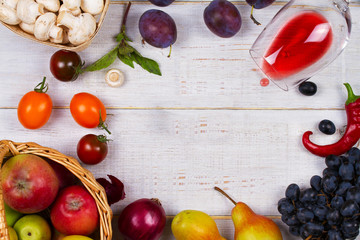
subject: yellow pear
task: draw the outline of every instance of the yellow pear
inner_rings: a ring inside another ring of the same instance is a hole
[[[217,226],[214,220],[207,214],[203,212],[195,210],[184,210],[176,215],[173,220],[171,226],[172,231],[174,235],[177,240],[226,240],[220,234],[218,230]]]
[[[63,240],[94,240],[86,236],[78,235],[69,235],[65,237],[64,236]]]
[[[235,234],[234,239],[237,240],[281,240],[283,239],[279,228],[271,219],[261,215],[256,214],[249,206],[242,202],[237,203],[228,195],[224,191],[217,187],[214,188],[227,197],[231,201],[235,204],[231,214],[235,229]]]

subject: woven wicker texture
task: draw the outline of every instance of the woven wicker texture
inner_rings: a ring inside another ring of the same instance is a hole
[[[33,154],[38,156],[47,158],[64,166],[80,180],[95,200],[98,208],[100,219],[100,240],[112,240],[112,227],[111,229],[112,212],[107,202],[106,194],[104,189],[95,179],[91,172],[83,168],[76,159],[67,156],[53,149],[49,148],[43,147],[35,143],[17,143],[7,140],[2,140],[0,143],[0,165],[1,165],[5,157],[9,157],[21,154]],[[0,240],[9,240],[5,217],[3,195],[2,190],[0,185]]]
[[[31,34],[29,34],[25,32],[17,25],[9,25],[1,21],[0,22],[1,23],[6,27],[18,35],[42,44],[66,50],[79,52],[85,49],[89,46],[96,35],[100,29],[103,23],[106,14],[110,4],[110,0],[105,0],[104,8],[102,14],[101,13],[98,23],[97,21],[97,26],[96,30],[89,40],[86,42],[77,46],[74,46],[70,44],[65,44],[67,45],[53,43],[49,41],[41,41],[37,39]]]

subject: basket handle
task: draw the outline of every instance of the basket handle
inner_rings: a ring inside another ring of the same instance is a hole
[[[9,238],[9,234],[6,221],[5,215],[5,211],[4,202],[3,193],[1,185],[0,186],[0,240],[8,240]],[[0,141],[0,179],[1,177],[1,168],[3,160],[5,156],[10,150],[8,145],[6,141]]]

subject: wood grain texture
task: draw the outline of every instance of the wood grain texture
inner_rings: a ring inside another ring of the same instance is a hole
[[[175,19],[178,29],[178,39],[173,49],[171,58],[167,58],[168,49],[157,49],[147,45],[142,45],[137,26],[139,17],[146,9],[157,8],[144,1],[135,1],[130,11],[127,28],[129,37],[134,40],[133,46],[145,56],[159,61],[163,77],[153,76],[136,65],[134,70],[118,61],[111,66],[119,68],[125,73],[126,83],[120,88],[111,88],[103,81],[106,70],[82,75],[76,82],[62,83],[52,77],[49,68],[49,59],[56,49],[38,44],[17,36],[0,25],[0,79],[3,89],[0,99],[0,138],[21,142],[32,141],[58,150],[67,155],[76,157],[76,144],[83,135],[90,133],[101,134],[100,130],[82,128],[75,123],[68,108],[72,96],[76,93],[85,91],[97,95],[105,104],[110,114],[107,121],[112,132],[109,155],[105,161],[96,166],[86,166],[97,177],[104,177],[108,174],[115,175],[125,183],[127,198],[111,207],[117,215],[125,206],[136,199],[156,197],[161,200],[168,215],[172,216],[185,209],[197,209],[214,216],[228,216],[216,220],[222,234],[228,239],[233,239],[233,226],[229,217],[232,204],[212,189],[215,185],[222,188],[238,201],[244,201],[260,214],[277,215],[277,201],[284,196],[285,188],[291,183],[297,183],[303,188],[308,187],[311,176],[321,173],[325,165],[323,159],[312,155],[305,150],[301,143],[302,133],[308,130],[314,131],[313,140],[320,144],[333,143],[341,137],[339,131],[346,123],[344,104],[347,95],[342,82],[350,82],[355,90],[360,93],[360,68],[357,64],[360,60],[360,28],[360,0],[352,1],[351,7],[353,27],[350,43],[338,59],[312,79],[318,86],[318,93],[312,97],[304,97],[294,89],[286,93],[273,85],[261,88],[259,81],[263,76],[257,69],[248,52],[252,44],[265,25],[285,3],[280,1],[265,9],[256,11],[256,17],[264,26],[255,26],[248,17],[251,9],[242,1],[234,1],[243,16],[242,30],[232,39],[222,39],[212,35],[203,22],[202,14],[209,1],[178,1],[163,9]],[[43,128],[33,131],[24,129],[17,120],[16,108],[20,98],[42,80],[43,76],[47,76],[49,88],[55,107],[49,121]],[[95,61],[115,45],[114,37],[119,30],[126,1],[112,1],[102,28],[89,48],[79,53],[88,64]],[[326,136],[317,131],[317,124],[324,119],[331,119],[339,129],[335,135]],[[284,234],[284,240],[295,240],[280,221],[276,220]],[[169,220],[162,240],[172,239]],[[114,239],[122,239],[116,233]],[[114,231],[117,223],[115,218]]]

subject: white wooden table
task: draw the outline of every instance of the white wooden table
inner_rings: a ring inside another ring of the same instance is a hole
[[[182,210],[189,209],[201,210],[215,217],[222,235],[228,239],[233,239],[233,226],[229,216],[234,205],[213,189],[214,185],[221,187],[237,200],[245,202],[259,214],[268,215],[277,215],[277,201],[283,197],[286,187],[292,183],[297,183],[302,187],[308,187],[311,176],[321,173],[325,166],[323,158],[316,157],[305,150],[301,143],[302,133],[308,130],[314,131],[313,140],[321,144],[334,142],[341,137],[339,132],[328,137],[317,130],[317,124],[324,119],[331,119],[340,130],[346,123],[344,107],[346,92],[342,84],[347,81],[352,84],[354,91],[360,94],[360,27],[360,0],[351,3],[353,27],[350,43],[338,59],[312,79],[318,86],[318,93],[311,97],[302,96],[296,89],[284,92],[271,83],[266,87],[260,87],[261,74],[250,57],[248,50],[265,25],[285,3],[278,2],[265,9],[256,11],[255,16],[263,25],[257,26],[249,19],[250,7],[243,2],[234,2],[242,14],[243,24],[241,30],[235,37],[228,39],[218,38],[207,29],[202,18],[203,11],[209,2],[176,2],[163,9],[175,19],[178,31],[178,39],[173,48],[171,58],[167,58],[168,49],[163,50],[142,44],[137,25],[139,17],[145,10],[156,7],[146,2],[133,2],[128,18],[127,33],[134,41],[133,45],[145,56],[159,61],[163,77],[153,75],[136,66],[134,70],[117,60],[112,66],[120,69],[126,74],[126,83],[120,88],[110,88],[104,81],[105,70],[80,76],[77,81],[69,83],[60,82],[53,78],[49,69],[49,59],[56,49],[21,38],[0,25],[0,78],[2,89],[0,96],[0,138],[21,142],[32,141],[44,146],[54,148],[65,154],[76,157],[76,144],[83,135],[90,133],[99,134],[101,130],[81,128],[72,118],[68,106],[73,95],[79,92],[88,92],[96,95],[104,102],[110,115],[107,121],[112,131],[109,154],[106,160],[95,166],[86,166],[97,177],[104,177],[108,174],[115,175],[126,184],[126,199],[112,206],[115,215],[119,214],[125,205],[140,198],[160,198],[168,216],[175,215]],[[43,79],[47,75],[50,93],[55,106],[49,122],[40,130],[25,130],[17,119],[17,105],[21,97]],[[90,47],[80,53],[83,60],[90,64],[115,46],[114,37],[119,31],[125,2],[115,2],[111,4],[102,28]],[[297,239],[290,236],[281,221],[275,220],[280,226],[286,240]],[[162,239],[173,239],[170,228],[171,216]],[[121,239],[116,233],[113,239]],[[114,221],[114,231],[118,224]]]

